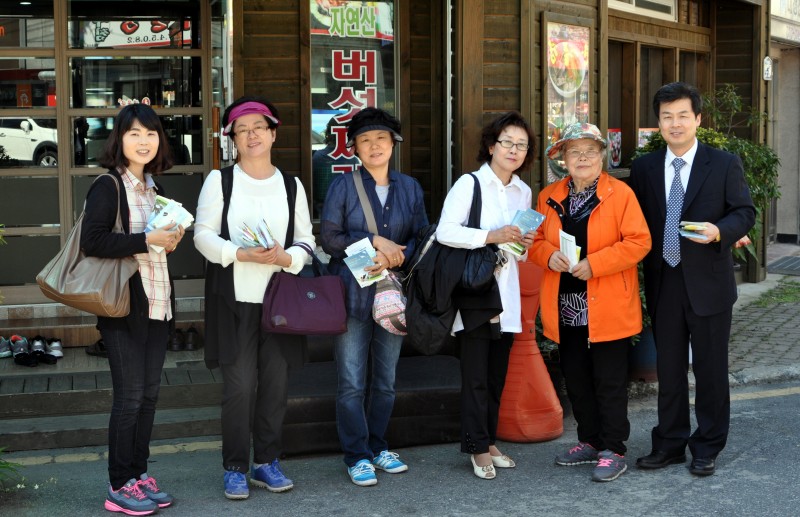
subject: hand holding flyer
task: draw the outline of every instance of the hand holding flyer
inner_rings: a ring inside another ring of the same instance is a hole
[[[560,237],[560,252],[565,255],[569,261],[570,265],[569,271],[571,272],[573,267],[579,263],[581,247],[576,245],[575,237],[559,229]]]
[[[703,240],[707,240],[709,238],[703,234],[697,233],[697,230],[706,230],[707,226],[702,223],[698,222],[684,221],[679,221],[679,234],[686,238],[691,238]]]
[[[253,230],[247,224],[243,223],[243,227],[240,228],[242,239],[246,246],[251,247],[262,247],[270,249],[275,245],[275,240],[268,225],[263,218]]]
[[[385,277],[387,273],[385,269],[377,273],[370,273],[364,269],[375,266],[373,259],[377,253],[368,238],[364,238],[347,247],[344,252],[348,255],[343,261],[357,280],[360,287],[366,287]]]
[[[545,218],[542,214],[532,209],[518,210],[511,222],[511,224],[518,227],[523,235],[530,231],[534,231],[541,225]],[[521,257],[527,251],[522,243],[510,242],[501,244],[497,247]]]
[[[178,225],[185,229],[189,227],[193,224],[194,218],[179,202],[160,196],[156,196],[155,203],[145,228],[145,233],[153,230],[159,228],[173,224]],[[157,252],[163,251],[163,247],[155,245],[150,245],[151,249]]]

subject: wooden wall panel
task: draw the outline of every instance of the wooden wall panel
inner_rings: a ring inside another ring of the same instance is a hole
[[[750,106],[753,102],[754,97],[753,86],[754,74],[758,75],[761,70],[754,70],[754,40],[756,29],[756,21],[754,17],[754,7],[750,5],[736,2],[719,2],[716,12],[716,49],[714,74],[715,82],[718,87],[724,84],[733,84],[741,97],[744,106]],[[744,126],[734,129],[735,134],[743,138],[751,138],[752,130]]]

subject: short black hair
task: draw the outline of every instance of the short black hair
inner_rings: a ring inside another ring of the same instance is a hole
[[[683,82],[674,82],[662,86],[656,93],[653,100],[653,107],[656,118],[660,118],[660,106],[664,103],[669,103],[683,99],[690,99],[694,116],[698,115],[702,112],[703,104],[702,96],[697,89],[693,86]]]
[[[104,167],[115,169],[129,166],[129,160],[124,156],[122,140],[124,135],[130,130],[136,120],[147,129],[156,131],[159,139],[159,146],[155,157],[144,166],[144,173],[158,174],[171,168],[173,164],[172,153],[160,120],[153,108],[148,105],[137,103],[127,105],[122,108],[115,118],[113,128],[106,142],[104,150],[98,158],[98,162]]]
[[[237,99],[226,108],[223,114],[222,121],[222,127],[225,128],[228,124],[230,115],[233,109],[242,104],[249,102],[256,102],[265,105],[277,120],[281,120],[277,108],[265,98],[260,96],[244,96]],[[276,123],[265,116],[264,118],[269,128],[274,129],[278,127]]]
[[[480,148],[477,157],[477,161],[482,164],[491,162],[491,156],[489,149],[496,143],[499,136],[507,127],[512,126],[518,127],[522,129],[527,133],[529,148],[521,165],[515,172],[527,169],[535,159],[537,148],[537,142],[535,132],[521,114],[516,111],[511,111],[497,117],[488,124],[482,130]]]

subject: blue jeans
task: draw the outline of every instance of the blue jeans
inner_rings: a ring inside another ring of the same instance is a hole
[[[113,386],[113,397],[108,436],[109,451],[108,468],[112,489],[117,490],[129,480],[147,472],[147,463],[150,451],[149,446],[165,357],[169,332],[168,323],[164,321],[148,320],[148,328],[143,341],[137,341],[127,330],[103,329],[101,333],[107,351]]]
[[[371,460],[382,451],[389,448],[384,437],[395,401],[395,373],[404,337],[389,333],[371,319],[363,321],[349,316],[347,323],[349,331],[334,338],[335,358],[337,368],[338,384],[336,403],[337,429],[346,464],[350,467],[363,459]]]

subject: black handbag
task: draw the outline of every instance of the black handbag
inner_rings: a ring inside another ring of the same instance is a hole
[[[495,280],[494,272],[498,267],[502,267],[506,260],[499,248],[494,244],[487,244],[481,247],[473,249],[468,252],[459,288],[464,291],[474,292],[483,292],[490,289]],[[479,181],[474,174],[470,173],[474,180],[474,187],[472,203],[467,226],[473,228],[480,229],[482,199]]]

